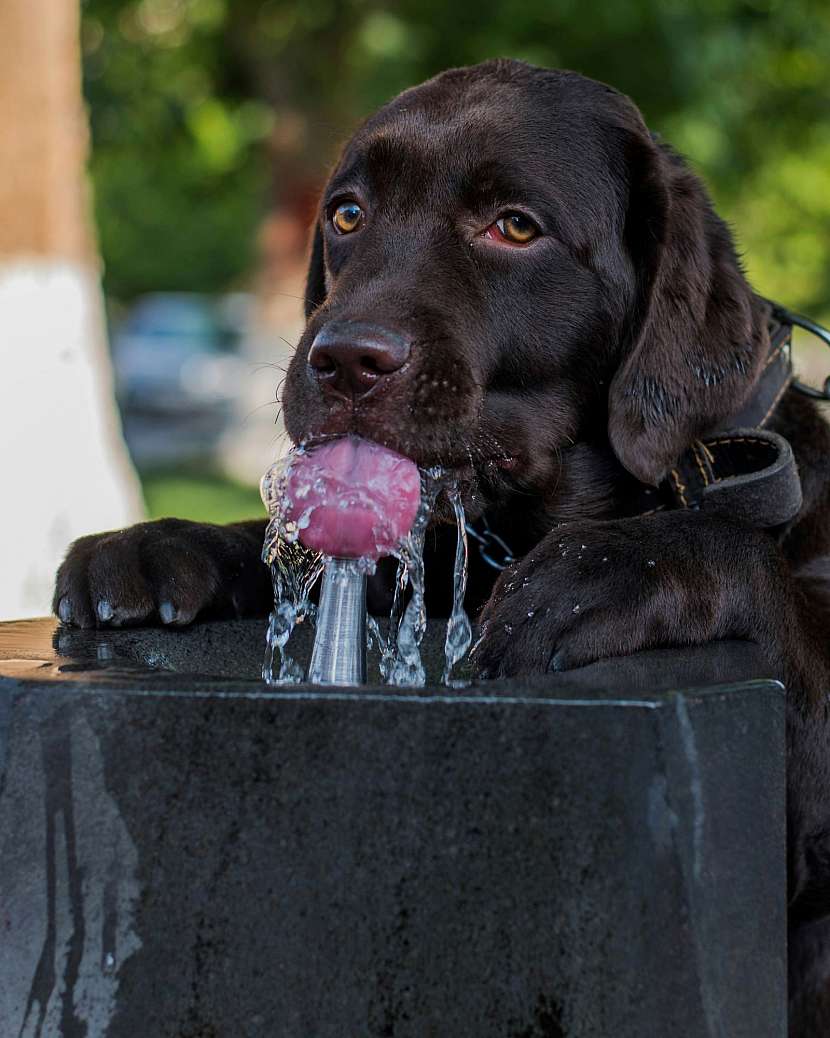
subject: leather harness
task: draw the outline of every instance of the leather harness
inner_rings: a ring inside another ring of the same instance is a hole
[[[813,398],[830,401],[830,376],[819,391],[794,379],[791,352],[793,326],[800,326],[830,344],[830,331],[807,318],[791,312],[776,303],[768,302],[769,351],[752,396],[726,425],[691,443],[664,481],[657,488],[643,486],[641,506],[632,515],[646,515],[675,508],[699,509],[711,514],[725,514],[765,528],[782,527],[794,520],[802,505],[802,490],[796,462],[790,444],[783,436],[766,428],[789,387]],[[506,542],[490,528],[485,515],[479,522],[466,527],[486,563],[499,571],[516,561]]]

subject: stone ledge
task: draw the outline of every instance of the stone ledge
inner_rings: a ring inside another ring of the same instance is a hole
[[[124,646],[93,671],[48,655],[45,644],[11,653],[0,625],[0,654],[35,665],[0,682],[0,887],[4,937],[0,949],[0,1016],[15,1034],[30,1034],[42,1010],[45,1035],[121,1038],[383,1038],[660,1037],[765,1038],[785,1036],[784,696],[753,647],[723,644],[683,653],[652,653],[534,682],[499,683],[461,692],[266,690],[254,680],[124,668]],[[191,650],[209,641],[226,662],[241,649],[243,624],[196,627]],[[732,668],[754,680],[658,693],[677,673],[724,676]]]

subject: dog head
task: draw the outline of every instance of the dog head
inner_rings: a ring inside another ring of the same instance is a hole
[[[725,225],[715,216],[701,183],[675,155],[654,141],[632,101],[611,88],[573,73],[545,70],[509,60],[449,71],[399,96],[364,123],[346,146],[326,188],[315,227],[307,289],[307,326],[289,368],[284,397],[285,424],[295,443],[351,433],[386,444],[424,466],[440,464],[472,477],[483,505],[516,491],[554,497],[563,454],[577,444],[610,445],[621,465],[639,481],[656,484],[692,439],[739,407],[751,391],[764,351],[766,334]]]

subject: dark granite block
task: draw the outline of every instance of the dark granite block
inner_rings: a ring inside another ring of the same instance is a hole
[[[51,651],[52,628],[30,624],[0,629],[0,705],[0,1033],[85,1038],[552,1038],[768,1038],[785,1035],[784,694],[752,646],[723,644],[681,653],[651,653],[533,682],[499,683],[459,692],[267,690],[256,681],[233,677],[229,662],[261,626],[213,625],[188,633],[128,632],[74,636],[75,661]],[[671,690],[714,681],[728,683],[689,691]]]

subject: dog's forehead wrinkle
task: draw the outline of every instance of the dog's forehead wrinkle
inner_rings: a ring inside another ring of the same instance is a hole
[[[358,194],[365,192],[368,187],[365,174],[364,162],[360,154],[345,153],[330,177],[325,188],[324,199],[327,205],[336,196],[348,190],[353,191]]]
[[[366,124],[348,146],[332,183],[338,186],[349,181],[367,185],[371,202],[385,202],[418,214],[421,219],[458,217],[462,212],[476,217],[496,208],[525,205],[549,223],[549,229],[583,250],[615,251],[615,243],[621,236],[623,206],[618,203],[624,187],[612,167],[608,147],[595,149],[596,161],[584,164],[584,140],[601,136],[601,127],[586,123],[578,108],[566,105],[540,107],[538,96],[531,100],[524,91],[512,86],[513,104],[505,108],[503,98],[492,97],[492,90],[472,101],[467,92],[421,96],[421,87],[407,95],[405,105],[393,103]]]

